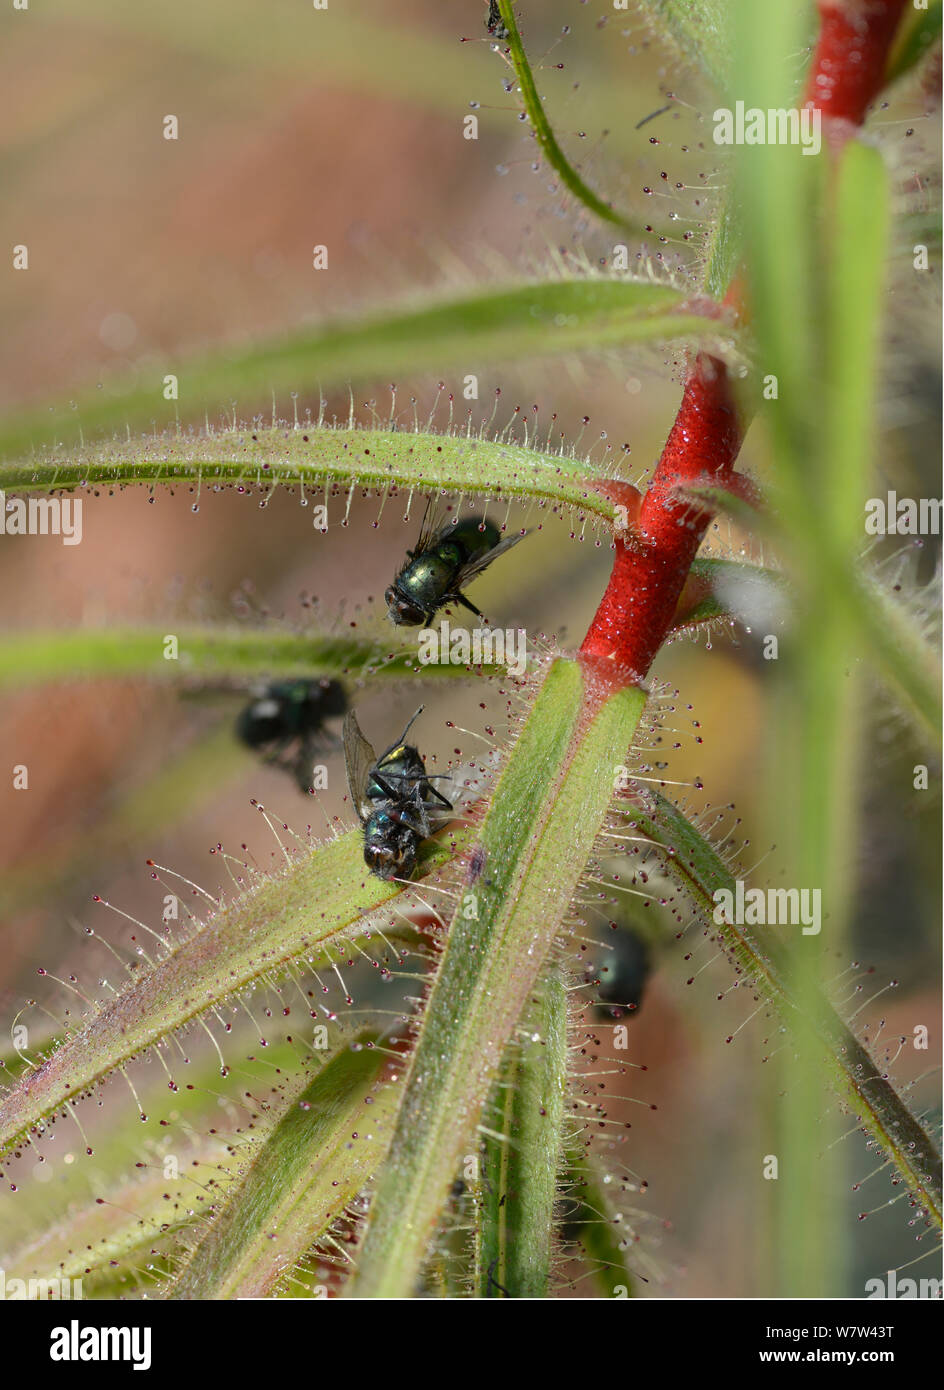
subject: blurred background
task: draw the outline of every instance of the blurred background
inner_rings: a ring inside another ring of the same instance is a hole
[[[245,344],[307,322],[378,312],[430,292],[453,293],[580,257],[607,263],[619,236],[588,222],[556,186],[520,118],[507,67],[486,39],[481,0],[351,0],[320,12],[299,0],[165,0],[159,5],[49,1],[0,19],[2,244],[30,244],[30,272],[0,276],[0,409],[57,403],[114,374],[140,373],[154,355]],[[96,893],[136,919],[159,921],[163,892],[144,864],[151,857],[213,892],[225,885],[212,846],[248,844],[260,865],[278,850],[249,800],[257,797],[302,833],[340,815],[350,824],[338,744],[326,749],[330,788],[313,808],[284,773],[264,765],[232,736],[240,695],[127,681],[69,682],[4,695],[0,710],[0,993],[5,1023],[32,997],[56,1009],[39,967],[100,980],[104,956],[84,938],[87,925],[120,942],[128,926],[91,901]],[[319,534],[295,492],[204,494],[197,512],[187,491],[133,489],[86,498],[82,545],[0,539],[5,624],[20,628],[215,622],[304,629],[316,598],[319,623],[389,634],[381,597],[418,528],[401,510],[357,497],[348,527]],[[623,1079],[633,1125],[618,1160],[644,1180],[645,1295],[754,1296],[776,1288],[769,1184],[761,1178],[775,1100],[768,1019],[737,1028],[748,1014],[714,948],[663,914],[652,947],[653,974],[631,1031],[631,1060],[648,1068]],[[697,81],[638,22],[603,1],[547,0],[522,16],[523,33],[554,128],[587,182],[652,223],[638,265],[692,284],[719,173]],[[836,960],[837,999],[852,999],[893,1073],[920,1111],[933,1113],[939,1092],[939,775],[916,807],[910,769],[928,756],[875,691],[859,777],[858,884],[849,955]],[[659,658],[656,677],[681,693],[666,732],[670,778],[693,804],[734,805],[745,870],[766,854],[777,792],[766,779],[770,672],[756,631],[674,643]],[[626,476],[639,480],[657,459],[678,400],[681,363],[653,350],[639,356],[470,366],[480,381],[473,423],[536,411],[540,430],[604,463],[629,445]],[[609,574],[609,547],[592,529],[573,539],[570,519],[520,509],[520,524],[541,526],[475,586],[474,599],[494,623],[577,645]],[[940,452],[936,307],[924,304],[902,338],[891,329],[887,399],[882,400],[878,492],[933,496]],[[842,1132],[845,1292],[861,1296],[864,1281],[922,1253],[885,1171],[855,1191],[876,1165],[863,1139],[823,1092],[823,1151]],[[915,170],[936,170],[936,118],[925,93],[910,89],[873,117],[873,132],[899,165],[902,206],[914,209]],[[446,720],[478,730],[503,718],[498,691],[424,689],[423,751],[444,766],[456,747]],[[0,1199],[0,1227],[28,1231],[30,1183],[58,1210],[94,1188],[95,1170],[31,1174],[28,1160]],[[390,742],[417,705],[414,687],[362,693],[361,722],[379,745]],[[445,426],[449,393],[461,401],[462,375],[396,382],[398,409]],[[389,382],[355,394],[357,418],[389,417]],[[718,555],[762,555],[726,522],[709,539]],[[747,472],[764,477],[764,440],[751,433],[742,458]],[[929,1051],[898,1045],[918,1021],[931,1027]],[[563,1296],[587,1296],[589,1286],[569,1264]],[[317,383],[298,382],[298,407],[317,409]],[[28,765],[29,791],[13,790],[9,768]],[[123,1116],[131,1100],[110,1085],[105,1102]],[[312,245],[329,247],[329,270],[312,270]],[[905,279],[906,229],[890,277]],[[463,139],[463,117],[478,115],[479,139]],[[271,409],[270,401],[238,401],[240,415]],[[179,139],[162,138],[165,115],[178,116]],[[347,417],[345,394],[327,405]]]

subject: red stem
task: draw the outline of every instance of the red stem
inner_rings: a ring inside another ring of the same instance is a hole
[[[819,0],[821,30],[808,78],[806,104],[820,108],[824,117],[846,120],[855,125],[861,125],[869,105],[881,89],[890,47],[907,0]]]
[[[616,553],[609,584],[581,647],[581,655],[611,684],[623,685],[643,680],[668,633],[687,577],[712,515],[680,499],[675,491],[680,485],[712,481],[722,487],[730,486],[743,436],[728,372],[721,360],[699,353],[687,377],[679,411],[631,534],[616,537]],[[819,0],[821,30],[808,77],[805,102],[822,110],[824,118],[858,125],[881,87],[889,49],[907,0]],[[727,298],[737,306],[739,289],[736,281]]]

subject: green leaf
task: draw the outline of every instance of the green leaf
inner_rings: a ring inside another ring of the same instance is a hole
[[[560,146],[546,115],[543,103],[538,93],[517,25],[514,13],[513,0],[499,0],[499,7],[506,34],[510,59],[518,80],[518,89],[536,139],[547,161],[573,196],[591,212],[605,222],[619,226],[635,237],[645,236],[644,225],[640,219],[627,217],[599,198],[586,184],[568,160]]]
[[[107,1199],[87,1198],[81,1207],[70,1211],[23,1249],[3,1252],[9,1298],[10,1280],[81,1280],[83,1298],[103,1296],[102,1285],[130,1266],[146,1266],[156,1253],[162,1254],[197,1220],[191,1175],[180,1185],[170,1182],[159,1166],[131,1182],[109,1189]],[[224,1191],[227,1174],[231,1180],[237,1161],[226,1153],[225,1144],[220,1141],[186,1153],[189,1166],[199,1165],[201,1178],[211,1173],[218,1191]]]
[[[725,92],[730,86],[731,44],[729,32],[729,0],[641,0],[641,12],[655,33],[668,43],[695,71],[702,72],[719,92]]]
[[[802,1001],[821,1044],[816,1057],[820,1073],[849,1110],[886,1153],[935,1226],[942,1230],[941,1159],[937,1146],[823,995],[809,995]],[[748,981],[767,997],[789,1029],[795,1030],[802,1019],[799,1001],[792,995],[787,980],[787,960],[772,943],[762,949],[749,927],[716,920],[716,891],[736,892],[735,877],[720,856],[680,810],[658,793],[645,794],[648,803],[627,811],[628,825],[664,850],[663,869],[686,890],[706,930],[720,942]],[[796,1065],[790,1072],[796,1082]]]
[[[479,1297],[547,1298],[551,1271],[555,1203],[559,1196],[563,1124],[568,1078],[567,1000],[564,982],[558,970],[552,968],[539,986],[539,992],[524,1020],[520,1038],[512,1041],[494,1093],[481,1168],[481,1199],[476,1235],[476,1283]]]
[[[24,1182],[13,1207],[5,1212],[0,1263],[9,1277],[82,1279],[82,1297],[110,1297],[106,1284],[127,1295],[133,1280],[154,1289],[178,1257],[191,1229],[208,1219],[216,1203],[247,1163],[254,1146],[272,1130],[279,1107],[270,1100],[272,1076],[292,1076],[311,1062],[311,1051],[303,1041],[287,1042],[274,1038],[261,1056],[240,1058],[238,1066],[242,1092],[227,1097],[227,1111],[252,1119],[239,1134],[220,1130],[221,1067],[212,1047],[190,1052],[187,1085],[171,1093],[161,1066],[135,1068],[135,1091],[150,1120],[143,1138],[140,1114],[131,1106],[112,1106],[105,1126],[96,1126],[93,1156],[81,1159],[53,1186]],[[238,1024],[226,1045],[230,1049],[246,1038],[245,1026]]]
[[[625,1236],[625,1227],[620,1227],[618,1215],[612,1210],[606,1188],[595,1163],[579,1154],[573,1158],[563,1184],[567,1213],[564,1217],[567,1240],[578,1239],[590,1261],[594,1263],[594,1278],[606,1296],[633,1297],[636,1281],[627,1259],[627,1248],[631,1247]]]
[[[737,274],[743,258],[743,243],[735,190],[729,188],[724,194],[721,203],[709,232],[702,278],[703,291],[716,302],[723,303]]]
[[[782,1291],[803,1285],[814,1296],[834,1287],[843,1253],[830,1189],[843,1179],[838,1152],[827,1147],[815,1193],[799,1167],[822,1139],[815,1108],[821,1082],[816,1060],[824,1041],[822,989],[844,947],[853,895],[858,827],[861,725],[864,691],[858,659],[861,649],[841,595],[855,593],[856,569],[863,542],[863,504],[870,487],[889,199],[887,173],[879,152],[850,139],[836,161],[832,194],[822,197],[821,243],[810,266],[824,289],[816,307],[816,337],[821,356],[819,389],[811,402],[779,401],[791,424],[777,451],[778,470],[789,479],[786,490],[802,642],[792,642],[778,664],[775,716],[778,737],[770,752],[768,777],[778,790],[777,863],[789,883],[816,886],[827,908],[828,954],[818,939],[799,940],[785,959],[785,981],[796,1010],[792,1031],[799,1060],[779,1055],[774,1063],[781,1093],[776,1146],[783,1168],[778,1207]],[[795,351],[790,376],[811,370]],[[815,1251],[816,1275],[810,1280],[811,1250]]]
[[[392,1068],[386,1050],[376,1050],[367,1034],[353,1042],[293,1089],[291,1099],[271,1134],[255,1147],[246,1172],[231,1186],[204,1237],[164,1293],[165,1298],[197,1300],[270,1297],[287,1271],[313,1246],[319,1243],[373,1176],[388,1148],[399,1092],[390,1075],[384,1080],[381,1073]]]
[[[561,659],[553,664],[518,738],[486,814],[420,1030],[389,1161],[378,1184],[353,1292],[362,1297],[409,1296],[419,1275],[438,1218],[463,1155],[474,1151],[475,1127],[509,1041],[561,926],[611,800],[615,766],[623,763],[646,701],[639,688],[624,689],[609,697],[576,662]]]
[[[177,418],[202,421],[209,412],[223,406],[231,418],[233,400],[244,417],[257,408],[271,417],[273,398],[298,392],[302,409],[307,404],[319,409],[319,391],[353,382],[388,382],[400,375],[461,368],[463,372],[504,361],[672,341],[710,344],[721,355],[734,344],[734,332],[670,286],[623,278],[598,276],[522,284],[399,313],[367,322],[308,329],[249,349],[218,351],[201,359],[162,358],[141,369],[132,380],[115,380],[78,398],[75,409],[19,411],[0,420],[0,458],[20,459],[45,445],[68,450],[64,464],[81,437],[156,425],[159,430],[175,426]],[[165,376],[177,378],[178,400],[164,399]]]
[[[0,1103],[0,1152],[5,1152],[60,1107],[133,1057],[224,1000],[299,959],[317,969],[347,954],[352,946],[385,941],[375,912],[401,892],[399,885],[375,878],[363,865],[363,835],[358,829],[341,835],[300,858],[209,918],[205,925],[156,963],[142,969],[122,992],[98,1009],[78,1031],[34,1068],[27,1069]],[[468,839],[469,832],[445,830],[423,844],[417,878],[421,880],[435,874]],[[394,926],[385,935],[399,935]]]
[[[837,167],[826,306],[827,350],[827,414],[822,433],[821,456],[829,471],[818,501],[827,514],[832,540],[840,555],[856,555],[863,542],[862,511],[870,480],[875,428],[874,407],[883,312],[885,268],[890,213],[889,179],[880,151],[853,140],[845,144]]]
[[[807,461],[811,483],[816,476],[811,461],[814,445],[810,442],[822,417],[820,304],[823,291],[819,250],[823,198],[828,176],[826,151],[818,157],[806,156],[797,144],[737,145],[734,194],[743,233],[746,275],[759,375],[776,378],[777,399],[766,408],[765,420],[783,452],[789,448],[798,463]],[[796,54],[802,51],[808,37],[802,9],[792,0],[731,0],[737,95],[748,108],[788,108],[798,103]],[[799,512],[800,496],[790,499]]]
[[[888,86],[914,71],[941,40],[943,0],[928,0],[928,8],[922,9],[909,7],[902,20],[898,36],[890,56],[885,80]]]
[[[578,458],[545,453],[513,443],[467,435],[421,433],[312,426],[303,431],[264,427],[165,434],[71,448],[53,447],[41,457],[16,464],[0,464],[0,486],[21,493],[101,485],[146,484],[190,484],[193,492],[231,481],[266,488],[282,485],[325,490],[324,505],[336,516],[345,514],[353,488],[413,491],[445,490],[500,499],[535,499],[614,521],[616,507],[597,487],[592,467]],[[344,484],[348,489],[335,504],[331,495]]]
[[[118,628],[0,633],[0,689],[13,689],[60,680],[141,677],[170,683],[196,680],[246,682],[250,677],[316,674],[329,677],[404,679],[407,675],[443,679],[468,676],[468,667],[446,664],[419,665],[416,648],[383,647],[379,640],[264,630],[227,631],[222,629],[182,627],[174,633],[178,640],[178,659],[164,659],[166,629]],[[501,664],[482,663],[481,670],[501,670]]]

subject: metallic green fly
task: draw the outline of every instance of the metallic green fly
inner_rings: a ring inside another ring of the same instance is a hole
[[[473,517],[441,524],[430,501],[427,505],[416,547],[407,552],[408,558],[384,594],[389,616],[397,625],[430,626],[437,611],[451,603],[460,604],[481,619],[481,611],[465,597],[462,588],[523,537],[522,533],[502,540],[499,528],[482,518]]]

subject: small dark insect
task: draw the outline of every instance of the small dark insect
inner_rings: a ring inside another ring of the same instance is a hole
[[[639,1011],[651,969],[649,949],[645,941],[633,931],[624,927],[610,935],[602,948],[595,974],[601,982],[595,989],[594,1013],[601,1019],[619,1019]]]
[[[502,19],[497,0],[489,0],[489,11],[485,22],[488,34],[500,40],[508,38],[508,31]]]
[[[461,593],[462,587],[482,572],[500,554],[508,550],[523,538],[520,534],[503,540],[497,526],[478,517],[440,525],[430,501],[427,505],[416,546],[407,552],[408,558],[384,594],[389,616],[396,624],[430,626],[437,610],[451,603],[458,603],[481,618],[483,614]]]
[[[311,790],[313,766],[317,750],[324,742],[323,724],[326,718],[343,714],[348,706],[344,687],[338,681],[323,679],[300,679],[272,683],[257,695],[238,715],[235,734],[248,748],[265,751],[265,760],[292,773],[300,789],[307,794]]]
[[[487,863],[487,852],[481,845],[477,845],[473,850],[470,859],[467,880],[468,885],[476,883],[481,876]]]
[[[408,731],[424,708],[420,706],[407,725],[399,739],[378,758],[360,728],[353,709],[346,714],[343,730],[344,751],[349,790],[364,831],[364,859],[371,871],[385,881],[398,877],[408,878],[415,867],[418,847],[433,831],[433,820],[452,810],[452,804],[430,784],[439,774],[428,775],[423,760],[415,747],[405,742]]]

